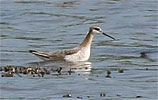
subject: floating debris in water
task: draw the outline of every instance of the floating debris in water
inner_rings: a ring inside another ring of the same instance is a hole
[[[0,76],[2,77],[13,77],[13,73],[11,72],[7,72],[9,73],[5,73]]]
[[[119,73],[124,73],[124,69],[120,68],[118,70]]]
[[[141,53],[140,57],[145,58],[147,58],[147,54],[146,53],[148,52],[141,52],[140,55]]]
[[[77,97],[78,99],[82,99],[82,97]]]
[[[45,73],[45,74],[50,75],[50,71],[45,68],[43,68],[43,69]]]
[[[62,67],[58,68],[60,69],[57,69],[59,75],[61,75]]]
[[[100,93],[100,97],[105,97],[106,95],[106,93]]]
[[[96,75],[96,77],[99,77],[99,75]]]
[[[2,73],[1,77],[14,77],[14,74],[19,75],[17,76],[22,77],[21,74],[26,75],[32,75],[32,77],[36,77],[36,76],[40,77],[44,77],[46,75],[51,75],[49,74],[53,75],[53,74],[50,74],[52,73],[56,73],[58,74],[54,74],[54,75],[70,75],[75,72],[71,70],[73,69],[71,69],[66,71],[62,71],[62,67],[56,68],[58,69],[48,68],[41,68],[40,65],[39,65],[35,67],[29,67],[19,66],[15,66],[7,65],[9,66],[4,66],[0,67],[0,72],[2,72],[1,75]],[[62,74],[64,73],[66,72],[66,74]]]
[[[67,94],[63,95],[63,97],[71,98],[72,97],[71,94]]]
[[[2,67],[0,67],[0,71],[2,71]]]
[[[141,98],[143,96],[136,96],[136,98]]]
[[[108,74],[110,75],[111,73],[112,72],[108,70],[107,73]]]
[[[122,96],[118,94],[115,96],[117,96],[121,97]]]
[[[111,75],[111,71],[108,70],[107,73],[106,77],[109,78],[111,78],[110,73]]]
[[[87,98],[90,98],[90,96],[87,96]]]
[[[145,68],[145,70],[149,70],[149,68]]]
[[[70,74],[75,72],[71,70],[71,67],[69,71],[68,70],[69,75],[72,75]]]

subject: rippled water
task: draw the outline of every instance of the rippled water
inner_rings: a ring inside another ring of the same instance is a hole
[[[158,44],[158,14],[157,0],[71,0],[67,1],[61,0],[0,0],[0,11],[1,9],[0,18],[0,31],[1,53],[0,51],[1,66],[8,65],[21,65],[28,66],[34,62],[43,61],[28,52],[30,49],[44,51],[54,51],[71,48],[75,46],[83,40],[90,26],[97,23],[104,31],[117,39],[118,40],[112,40],[106,37],[99,35],[95,36],[92,46],[91,55],[89,61],[91,64],[88,70],[77,69],[75,74],[56,76],[51,75],[43,78],[30,78],[30,76],[7,78],[0,78],[0,89],[1,99],[39,99],[43,100],[54,99],[60,100],[68,98],[63,98],[63,95],[71,93],[72,97],[67,99],[79,99],[76,97],[82,97],[83,100],[90,99],[94,100],[98,99],[113,100],[135,100],[137,96],[142,100],[154,100],[158,99],[157,95],[158,93],[157,69],[158,65],[158,50],[157,52]],[[56,64],[61,66],[61,62],[52,62],[48,63],[44,62],[42,66],[49,66]],[[106,78],[106,71],[110,69],[112,78]],[[117,68],[123,68],[125,73],[118,73]],[[142,52],[146,53],[147,57],[140,57]],[[100,96],[100,93],[106,93],[105,97]]]

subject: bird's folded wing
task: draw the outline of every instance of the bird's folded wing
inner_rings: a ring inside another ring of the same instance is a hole
[[[62,51],[54,52],[50,52],[46,53],[48,52],[43,52],[39,51],[31,50],[29,52],[36,55],[37,56],[46,58],[51,59],[65,59],[63,58],[67,55],[71,55],[78,52],[79,50],[78,46],[77,48],[70,49]]]
[[[51,57],[63,58],[67,55],[71,55],[77,53],[79,50],[79,48],[73,48],[75,49],[70,49],[62,51],[55,52],[53,53],[48,53],[50,54],[50,58]]]

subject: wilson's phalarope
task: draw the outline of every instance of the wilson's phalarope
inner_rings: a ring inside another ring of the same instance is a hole
[[[89,31],[86,37],[80,45],[72,49],[65,50],[56,52],[44,52],[32,50],[28,51],[33,54],[34,54],[44,60],[63,60],[73,62],[81,61],[85,61],[89,59],[90,55],[91,44],[94,36],[94,34],[104,34],[104,35],[109,37],[113,39],[116,39],[112,37],[103,32],[99,26],[95,25],[94,25],[90,27],[89,30]]]

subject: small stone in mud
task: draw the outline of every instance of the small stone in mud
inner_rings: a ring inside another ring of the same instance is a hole
[[[120,68],[118,70],[119,73],[124,73],[124,69]]]
[[[68,97],[68,98],[72,97],[71,94],[65,94],[67,95],[63,95],[63,97]]]
[[[100,93],[100,97],[105,97],[107,95],[104,93]]]

